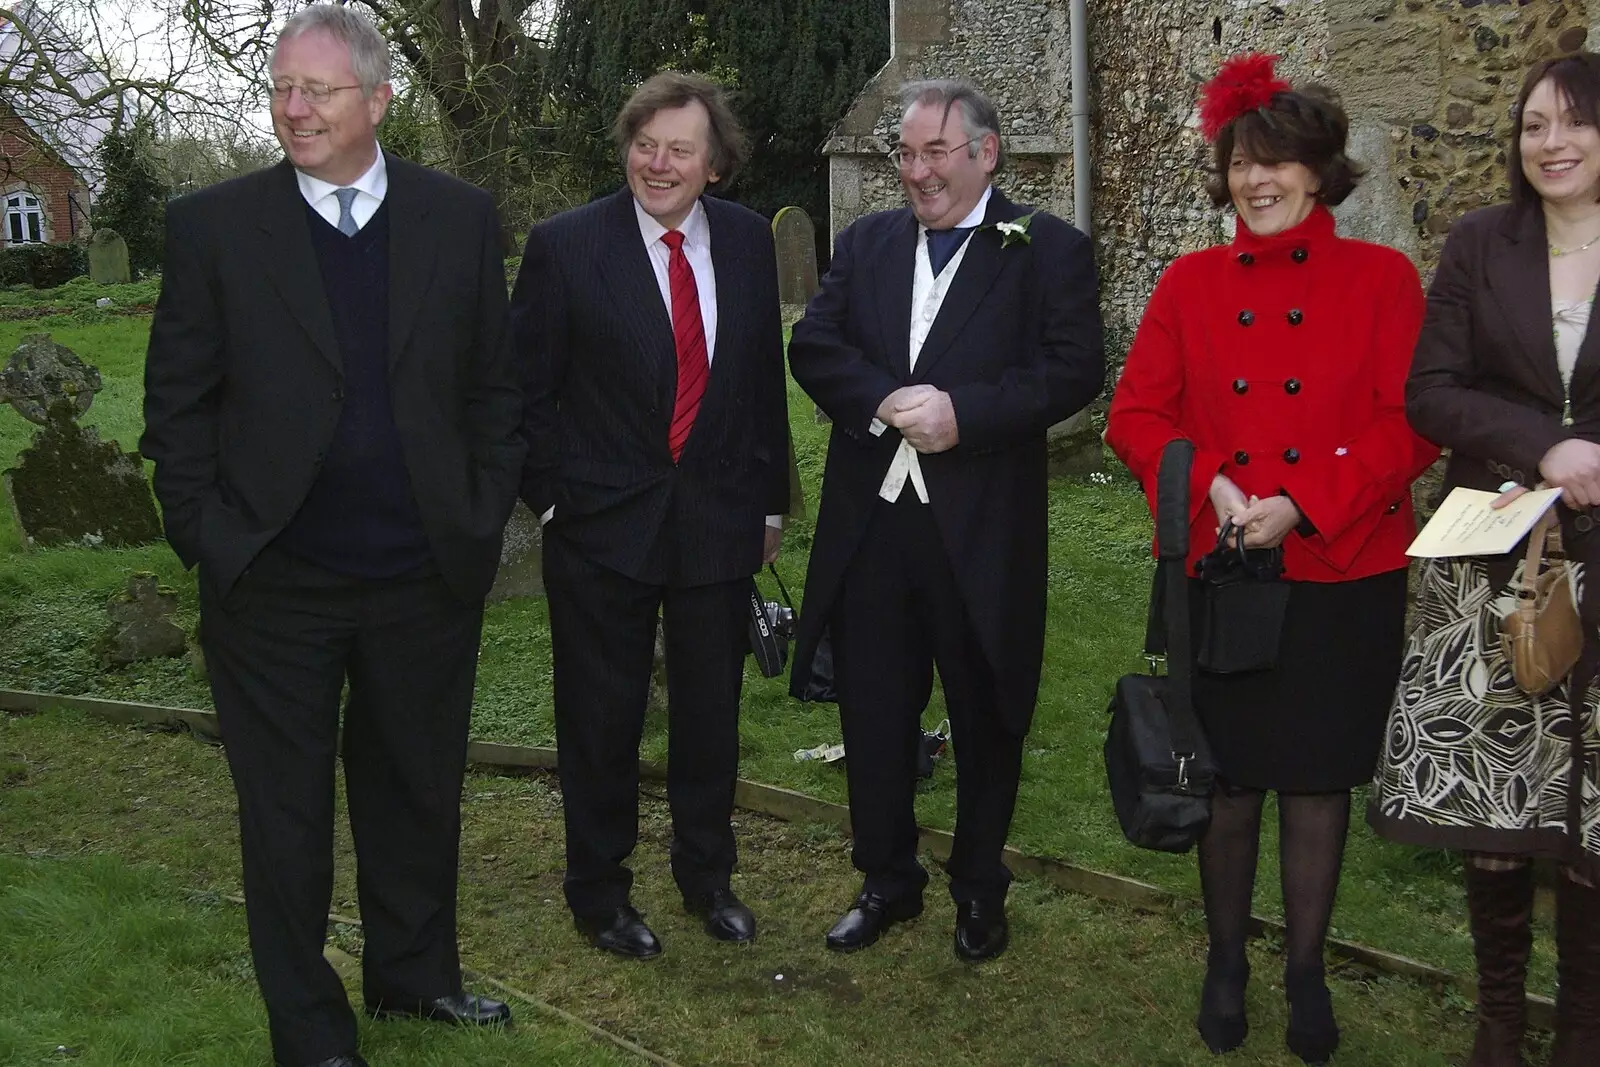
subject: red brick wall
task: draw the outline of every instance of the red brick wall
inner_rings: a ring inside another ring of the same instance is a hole
[[[9,232],[3,224],[3,200],[6,195],[24,188],[40,199],[45,215],[44,239],[53,244],[86,238],[89,231],[88,220],[82,215],[90,206],[88,191],[75,172],[52,153],[27,136],[25,124],[8,108],[0,104],[0,248],[8,242]],[[69,192],[76,199],[76,210],[69,201]]]

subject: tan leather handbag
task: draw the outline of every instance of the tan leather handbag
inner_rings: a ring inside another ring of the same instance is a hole
[[[1501,620],[1501,650],[1511,665],[1517,687],[1532,695],[1544,695],[1564,681],[1578,661],[1583,645],[1583,629],[1577,609],[1571,571],[1563,553],[1559,523],[1553,513],[1542,519],[1529,536],[1523,571],[1517,590],[1517,605]]]

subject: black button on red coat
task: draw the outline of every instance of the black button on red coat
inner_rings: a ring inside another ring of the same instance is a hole
[[[1239,312],[1237,318],[1238,323],[1242,326],[1248,327],[1253,324],[1255,317],[1252,311],[1247,309]]]
[[[1295,448],[1291,447],[1284,450],[1282,457],[1285,463],[1292,465],[1299,461],[1300,455]]]
[[[1303,312],[1297,308],[1290,310],[1287,314],[1287,320],[1290,326],[1300,326],[1304,320]]]
[[[1250,458],[1247,452],[1241,450],[1234,453],[1234,461],[1236,465],[1243,466],[1248,465]]]
[[[1240,378],[1234,380],[1232,384],[1232,389],[1235,394],[1242,395],[1249,391],[1249,383],[1244,379]]]
[[[1302,384],[1298,378],[1292,378],[1285,381],[1283,388],[1286,393],[1292,396],[1298,394],[1301,390]]]
[[[1302,247],[1294,249],[1291,254],[1291,259],[1296,263],[1304,263],[1308,258],[1308,250]]]

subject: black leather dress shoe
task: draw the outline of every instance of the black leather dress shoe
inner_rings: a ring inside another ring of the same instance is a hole
[[[835,924],[825,937],[828,949],[844,952],[854,951],[872,945],[888,927],[897,922],[905,921],[920,915],[923,909],[923,900],[920,892],[890,901],[875,893],[863,891],[850,908]]]
[[[661,955],[662,946],[654,933],[643,921],[639,913],[631,905],[623,905],[609,911],[588,915],[574,915],[574,926],[596,947],[624,957],[644,959]]]
[[[333,1056],[306,1066],[308,1067],[368,1067],[367,1062],[358,1054],[353,1052]]]
[[[703,894],[684,898],[684,906],[689,913],[702,919],[705,931],[719,941],[742,943],[751,942],[756,936],[756,921],[752,911],[728,888],[718,888]]]
[[[498,1025],[508,1024],[512,1019],[508,1004],[467,992],[460,993],[425,1001],[385,998],[367,1002],[368,1011],[376,1018],[417,1018],[465,1026]]]
[[[1008,945],[1009,931],[1003,902],[976,900],[958,904],[954,940],[955,952],[961,959],[972,962],[993,958],[1001,954]]]

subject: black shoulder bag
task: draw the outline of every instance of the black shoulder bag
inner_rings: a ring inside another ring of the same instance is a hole
[[[1109,709],[1110,721],[1103,751],[1112,800],[1120,826],[1130,842],[1143,848],[1176,853],[1188,852],[1208,825],[1216,767],[1192,705],[1192,657],[1186,564],[1188,552],[1188,485],[1194,450],[1191,441],[1177,439],[1165,446],[1158,475],[1157,496],[1158,563],[1152,589],[1145,644],[1150,674],[1130,674],[1119,679]],[[1168,667],[1165,677],[1156,672],[1164,661]]]

